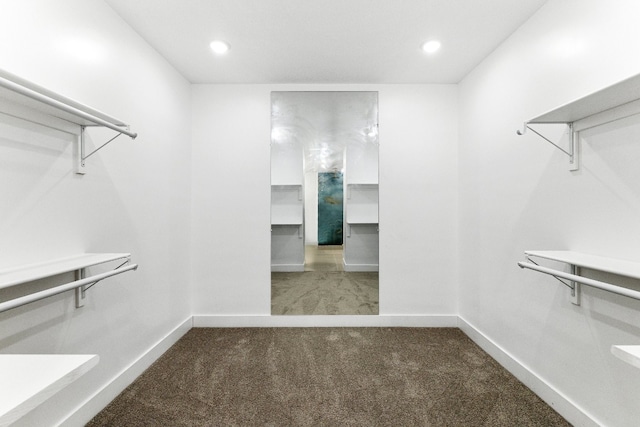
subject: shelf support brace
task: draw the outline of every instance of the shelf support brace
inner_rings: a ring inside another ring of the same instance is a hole
[[[91,126],[89,125],[80,125],[81,130],[79,140],[79,145],[77,157],[76,172],[78,174],[85,174],[85,160],[94,154],[117,138],[125,133],[124,129],[116,134],[116,135],[101,145],[90,153],[86,154],[86,128]]]
[[[91,283],[85,284],[74,289],[75,295],[75,307],[80,308],[84,306],[86,295],[86,291],[88,290],[103,279],[99,279]],[[86,278],[86,268],[82,268],[75,271],[75,281],[79,281]],[[130,262],[130,258],[127,258],[124,262],[114,269],[113,271],[117,271],[124,266]]]
[[[550,275],[570,289],[570,299],[571,303],[575,305],[580,306],[580,296],[581,292],[580,283],[572,280],[569,284],[556,275],[552,274]],[[576,276],[580,276],[580,271],[578,266],[570,264],[571,273],[569,274]],[[541,266],[533,260],[527,256],[527,261],[537,266]]]
[[[80,308],[84,306],[86,294],[86,286],[84,285],[74,289],[75,297],[75,307]],[[85,267],[75,271],[75,281],[81,280],[86,278],[86,271]]]
[[[579,168],[579,162],[578,141],[579,137],[578,132],[573,131],[573,123],[566,123],[569,130],[569,149],[568,151],[563,148],[531,127],[530,127],[528,122],[524,122],[523,131],[519,130],[515,133],[519,135],[524,135],[528,129],[551,144],[569,157],[570,161],[569,166],[569,171],[577,171]]]
[[[572,281],[571,294],[570,299],[571,303],[577,306],[581,306],[581,284],[576,281]],[[571,274],[575,276],[580,276],[580,267],[572,264],[570,264]]]

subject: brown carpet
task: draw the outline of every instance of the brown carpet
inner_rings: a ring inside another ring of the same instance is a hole
[[[567,422],[456,328],[281,328],[197,329],[191,330],[90,422],[88,426],[568,426]]]

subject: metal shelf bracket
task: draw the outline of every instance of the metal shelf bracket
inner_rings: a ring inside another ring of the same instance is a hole
[[[99,125],[80,125],[81,131],[78,140],[78,147],[76,157],[76,168],[75,173],[82,175],[86,173],[85,162],[88,158],[113,141],[120,136],[124,134],[128,135],[133,139],[138,135],[129,133],[129,127],[127,127],[110,139],[88,154],[86,152],[86,129],[89,127],[101,126]]]
[[[75,297],[75,307],[80,308],[84,306],[86,294],[86,286],[82,286],[74,289]],[[75,271],[75,280],[77,281],[86,278],[86,270],[87,269],[83,268]]]
[[[578,145],[579,137],[578,132],[574,131],[573,123],[566,123],[569,134],[569,148],[567,151],[559,145],[529,126],[529,122],[524,122],[523,129],[516,132],[519,135],[524,135],[528,129],[551,144],[569,157],[569,171],[575,171],[579,170],[579,143]],[[545,123],[549,125],[553,123]]]
[[[550,275],[570,289],[570,302],[575,305],[580,306],[581,286],[579,282],[573,281],[567,282],[556,275],[552,274]],[[577,265],[570,264],[570,274],[576,276],[580,276],[580,269]],[[526,256],[527,261],[537,266],[540,264],[537,263],[528,256]]]
[[[103,279],[99,279],[89,283],[81,286],[74,289],[75,295],[75,307],[80,308],[84,306],[86,297],[86,291],[95,285]],[[75,271],[75,280],[78,281],[82,280],[86,278],[86,268],[82,268]],[[112,271],[117,271],[125,265],[130,263],[130,258],[127,259]],[[137,264],[134,269],[137,269]]]

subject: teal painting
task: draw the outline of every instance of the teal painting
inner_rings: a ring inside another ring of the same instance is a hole
[[[318,245],[343,245],[343,174],[340,172],[322,172],[318,174]]]

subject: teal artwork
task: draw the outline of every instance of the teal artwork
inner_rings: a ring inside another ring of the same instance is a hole
[[[318,174],[318,245],[343,245],[343,174],[340,172],[322,172]]]

